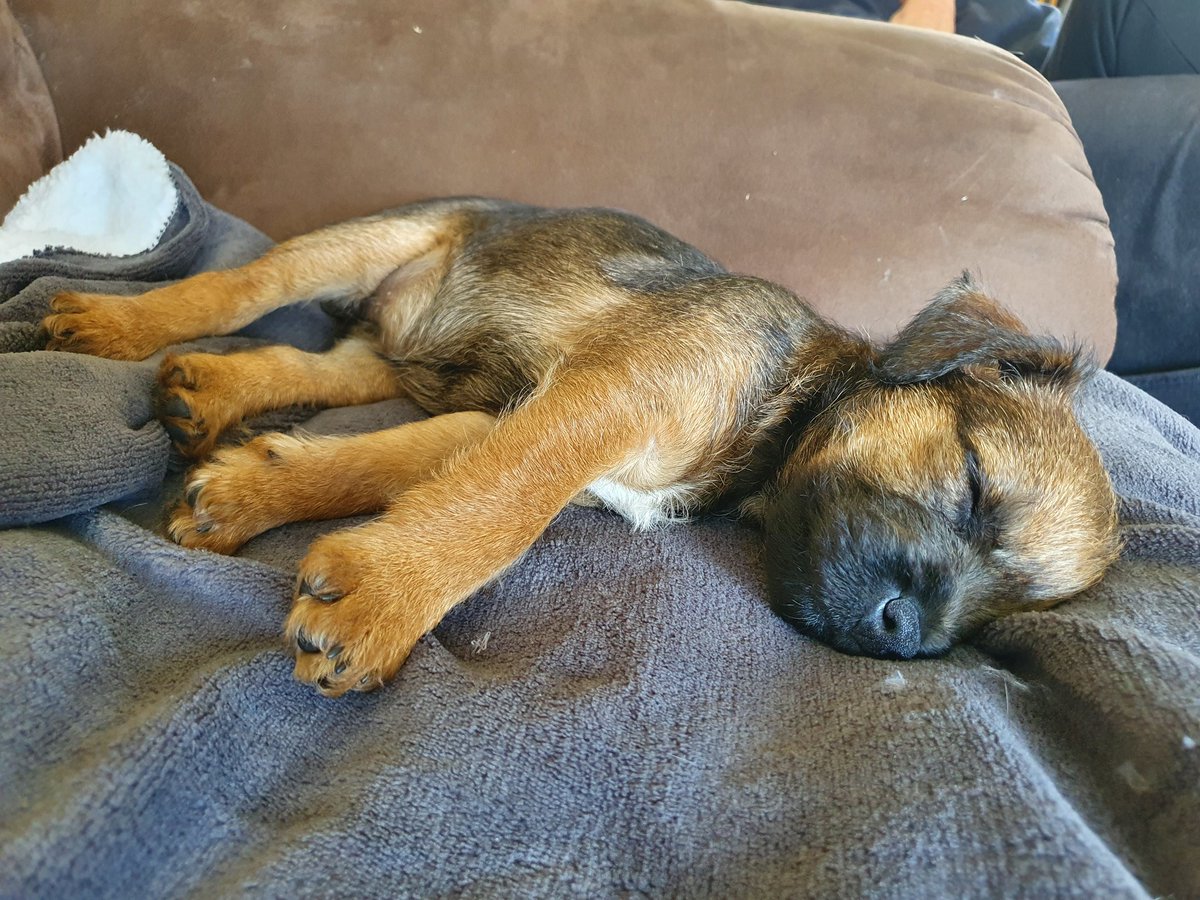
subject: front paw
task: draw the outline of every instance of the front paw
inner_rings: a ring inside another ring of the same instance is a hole
[[[42,326],[47,338],[46,349],[79,353],[119,360],[141,360],[150,356],[166,345],[144,316],[136,315],[137,299],[132,297],[65,292],[54,297],[50,304],[52,314],[43,319]]]
[[[285,624],[285,639],[296,656],[295,678],[315,685],[323,695],[335,697],[350,691],[368,691],[377,688],[396,673],[422,635],[438,623],[437,603],[421,603],[421,591],[408,576],[412,572],[395,558],[395,534],[383,523],[372,524],[328,535],[315,542],[300,566],[293,608]]]

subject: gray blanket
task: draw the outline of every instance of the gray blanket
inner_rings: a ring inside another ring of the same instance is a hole
[[[755,532],[717,518],[639,535],[602,510],[568,509],[512,572],[462,605],[420,643],[394,684],[374,694],[329,700],[294,682],[279,637],[296,563],[313,536],[343,523],[299,524],[262,535],[235,558],[182,549],[160,536],[162,505],[177,488],[167,439],[148,409],[153,366],[38,352],[37,324],[49,296],[69,283],[119,292],[255,256],[268,244],[259,233],[204,205],[177,171],[184,201],[161,246],[122,261],[58,253],[1,267],[0,392],[0,520],[0,623],[0,895],[14,897],[219,895],[559,895],[1198,897],[1200,884],[1200,432],[1126,383],[1101,374],[1082,397],[1082,412],[1122,496],[1124,555],[1102,585],[1054,611],[1001,620],[941,660],[898,663],[848,657],[800,637],[766,608]],[[419,414],[399,401],[317,414],[305,427],[321,433],[397,424]],[[323,344],[331,332],[317,311],[278,312],[247,337]]]

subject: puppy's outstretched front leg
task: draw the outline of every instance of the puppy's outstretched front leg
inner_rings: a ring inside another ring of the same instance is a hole
[[[309,353],[290,346],[278,345],[225,354],[191,353],[166,355],[160,367],[157,411],[182,456],[195,459],[206,455],[215,445],[222,433],[253,415],[297,404],[325,407],[356,405],[392,398],[403,393],[392,366],[378,354],[375,344],[364,337],[349,337],[324,353]]]
[[[395,674],[419,638],[437,624],[449,610],[519,559],[559,512],[588,484],[612,470],[647,443],[653,427],[645,406],[629,399],[611,374],[579,371],[558,376],[548,388],[500,421],[480,444],[458,456],[438,475],[402,494],[379,521],[319,538],[301,564],[295,601],[284,631],[297,656],[295,674],[330,696],[376,687]]]
[[[140,360],[167,346],[199,337],[232,333],[274,310],[296,302],[327,296],[367,297],[387,275],[414,259],[438,252],[454,239],[460,222],[453,209],[433,208],[410,215],[376,216],[340,224],[286,241],[251,263],[234,269],[204,273],[133,297],[65,292],[51,300],[52,314],[43,320],[48,349],[83,353],[115,359]]]
[[[225,448],[189,473],[185,488],[185,501],[174,511],[169,528],[171,536],[182,545],[230,554],[251,538],[276,526],[297,521],[329,519],[378,512],[403,491],[433,475],[455,454],[482,441],[495,423],[493,415],[471,411],[446,414],[377,432],[348,436],[297,436],[286,434],[265,434],[241,446]]]

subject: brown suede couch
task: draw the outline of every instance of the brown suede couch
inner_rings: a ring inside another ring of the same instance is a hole
[[[17,48],[3,77],[21,88],[4,110],[20,140],[11,170],[0,173],[0,210],[59,152],[71,151],[92,133],[118,127],[141,133],[186,170],[207,199],[280,239],[317,226],[427,196],[481,194],[551,205],[602,205],[635,211],[700,247],[730,268],[777,280],[843,322],[885,337],[961,270],[970,269],[1032,326],[1089,342],[1103,363],[1115,342],[1115,263],[1106,215],[1081,148],[1059,99],[1040,76],[1010,55],[978,41],[711,0],[546,3],[353,0],[333,5],[317,0],[209,4],[126,0],[98,6],[81,0],[9,0],[37,58],[8,25]]]

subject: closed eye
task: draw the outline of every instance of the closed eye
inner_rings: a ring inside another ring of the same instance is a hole
[[[986,486],[986,477],[977,453],[968,446],[964,454],[964,472],[967,484],[967,490],[962,496],[957,513],[955,525],[960,532],[970,539],[977,540],[984,537],[987,530],[984,512],[984,497]]]
[[[970,502],[969,515],[970,519],[978,519],[981,505],[984,487],[984,474],[977,453],[972,449],[967,449],[965,455],[965,467],[968,481]]]

